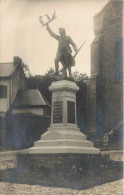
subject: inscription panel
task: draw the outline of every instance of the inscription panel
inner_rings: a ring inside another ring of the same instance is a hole
[[[63,101],[57,101],[53,103],[53,123],[62,123],[63,117],[62,118],[63,110]]]
[[[75,102],[68,101],[67,103],[68,111],[68,123],[75,123]]]

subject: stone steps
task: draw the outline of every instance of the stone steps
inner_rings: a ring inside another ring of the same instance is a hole
[[[100,150],[96,148],[92,147],[86,147],[70,146],[46,146],[42,147],[33,147],[28,149],[28,153],[30,154],[34,153],[32,154],[55,154],[53,153],[57,154],[58,152],[58,154],[63,153],[71,153],[86,154],[99,154],[100,152]]]
[[[86,140],[86,136],[82,133],[79,131],[73,131],[63,130],[61,131],[48,131],[41,136],[41,140],[49,140],[62,139],[66,139],[81,140]]]
[[[86,140],[82,140],[68,139],[55,139],[53,140],[41,140],[34,143],[34,147],[50,146],[64,146],[62,145],[67,146],[65,145],[70,146],[77,146],[81,147],[79,146],[86,147],[93,147],[93,143]]]
[[[37,141],[34,143],[34,147],[28,149],[28,153],[31,154],[53,154],[60,153],[58,154],[66,153],[90,154],[99,154],[100,152],[100,150],[94,147],[93,143],[87,140],[86,141],[86,137],[82,132],[74,130],[70,130],[68,131],[65,127],[65,130],[57,131],[59,130],[48,131],[41,136],[41,140]]]

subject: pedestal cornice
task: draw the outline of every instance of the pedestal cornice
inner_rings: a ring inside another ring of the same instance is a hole
[[[71,81],[65,80],[60,80],[62,81],[53,82],[49,88],[49,90],[53,92],[56,91],[63,91],[61,90],[74,91],[75,92],[79,90],[79,88],[76,84],[76,83]]]

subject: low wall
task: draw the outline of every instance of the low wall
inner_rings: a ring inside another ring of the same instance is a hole
[[[42,116],[30,114],[17,114],[15,115],[9,114],[5,117],[0,119],[1,123],[0,136],[1,139],[0,140],[2,146],[17,148],[17,149],[22,148],[27,148],[33,146],[34,141],[39,140],[42,133],[43,134],[45,132],[50,125],[50,116]]]

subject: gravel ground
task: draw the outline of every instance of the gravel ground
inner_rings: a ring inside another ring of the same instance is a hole
[[[46,187],[43,182],[39,181],[39,183],[35,183],[32,179],[34,178],[35,180],[35,176],[27,175],[28,180],[24,174],[21,181],[14,177],[16,176],[17,178],[17,172],[14,176],[13,173],[17,165],[16,162],[16,155],[17,151],[7,151],[5,152],[1,152],[0,155],[0,172],[1,176],[0,181],[0,195],[123,195],[123,184],[124,180],[123,180],[121,172],[122,172],[122,166],[120,169],[120,164],[115,164],[118,166],[113,168],[113,164],[108,166],[109,167],[103,167],[103,165],[96,170],[88,170],[88,172],[80,177],[77,177],[77,175],[73,175],[73,177],[71,181],[70,182],[70,178],[64,178],[64,183],[61,179],[60,182],[57,176],[58,182],[51,185],[51,183],[47,182],[48,177],[45,178],[47,185]],[[114,162],[122,161],[123,159],[122,151],[108,151],[106,152],[102,152],[105,153],[110,154],[110,159]],[[62,185],[56,185],[59,184],[57,183],[62,184],[62,181],[63,183],[62,187],[59,187]],[[54,180],[54,178],[50,178],[50,180]],[[76,185],[76,181],[77,183],[79,185]]]
[[[40,185],[34,186],[36,185],[17,184],[5,183],[1,182],[0,184],[0,188],[1,190],[0,195],[123,195],[122,189],[123,183],[123,179],[116,181],[105,184],[103,184],[99,186],[94,187],[86,190],[74,190],[66,188],[47,187],[39,186]]]

